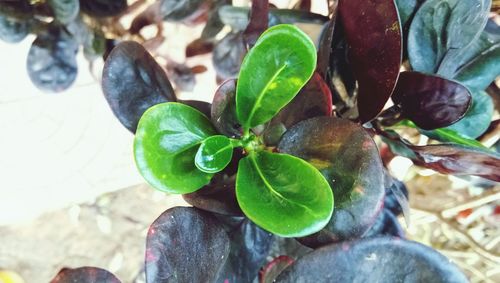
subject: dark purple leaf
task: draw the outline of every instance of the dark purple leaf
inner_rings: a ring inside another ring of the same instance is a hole
[[[39,34],[31,46],[27,58],[27,68],[28,74],[31,80],[36,87],[44,91],[51,92],[59,92],[65,90],[71,86],[75,80],[77,75],[77,66],[76,55],[78,51],[78,44],[74,39],[59,26],[50,26],[49,29]]]
[[[359,84],[358,103],[359,118],[363,123],[371,120],[379,114],[390,97],[397,81],[402,58],[402,42],[401,27],[397,10],[394,1],[380,0],[365,1],[361,0],[340,0],[338,6],[340,19],[345,30],[346,39],[349,46],[349,57],[354,73]]]
[[[436,76],[415,72],[403,72],[400,76],[396,87],[394,91],[393,100],[401,109],[404,116],[410,119],[419,127],[426,130],[430,130],[449,126],[463,117],[467,111],[471,103],[471,95],[468,89],[459,83]]]
[[[56,277],[51,280],[51,283],[114,283],[120,283],[121,281],[115,277],[112,273],[103,269],[95,267],[81,267],[73,269],[68,268],[64,268],[60,270]]]
[[[243,214],[237,202],[235,192],[235,186],[236,174],[239,160],[243,157],[242,149],[234,149],[233,158],[230,164],[222,171],[214,176],[208,185],[195,192],[183,195],[184,200],[195,207],[208,211],[224,215],[242,216]]]
[[[444,174],[461,175],[473,175],[482,177],[493,181],[500,182],[500,155],[492,151],[455,144],[442,144],[422,146],[413,145],[399,137],[396,133],[387,131],[382,132],[378,132],[384,136],[384,141],[388,144],[394,153],[411,159],[416,165],[431,169]]]
[[[294,260],[287,256],[283,255],[275,258],[273,260],[263,267],[259,273],[259,283],[272,283],[280,273],[294,262]]]
[[[210,103],[202,101],[192,100],[178,100],[178,102],[185,104],[194,108],[203,113],[205,116],[210,117],[211,105]]]
[[[300,242],[310,246],[318,246],[363,235],[369,229],[382,206],[384,191],[383,166],[375,143],[368,133],[360,126],[346,120],[330,117],[317,117],[296,124],[285,133],[278,146],[279,151],[297,156],[307,161],[320,170],[328,181],[333,190],[335,201],[335,208],[329,224],[321,231],[306,238],[302,238]]]
[[[212,179],[210,184],[195,192],[188,194],[184,194],[183,197],[185,201],[194,206],[201,209],[225,215],[243,215],[239,206],[236,200],[235,189],[235,175],[231,176],[223,175],[218,174]]]
[[[314,73],[312,77],[309,81],[300,91],[289,104],[288,104],[269,122],[265,136],[267,145],[274,145],[279,141],[280,135],[276,138],[269,138],[268,133],[273,130],[273,128],[279,127],[285,130],[301,121],[320,116],[332,116],[332,96],[329,87],[318,73]]]
[[[243,33],[243,37],[247,46],[252,47],[260,36],[268,27],[269,2],[268,0],[252,0],[252,5],[248,25]]]
[[[404,183],[396,179],[393,179],[393,183],[390,187],[386,189],[384,201],[384,208],[389,210],[395,215],[399,215],[404,211],[403,207],[408,206],[408,191]],[[405,200],[401,204],[402,198]]]
[[[314,282],[318,283],[327,282],[414,282],[455,283],[468,282],[467,278],[450,260],[431,248],[415,242],[394,238],[367,238],[365,239],[326,246],[302,257],[280,274],[275,282]]]
[[[245,57],[246,51],[245,45],[243,42],[243,34],[240,32],[236,33],[230,33],[226,35],[223,39],[216,44],[214,49],[213,56],[212,60],[214,65],[215,70],[220,78],[224,80],[238,77],[238,74],[240,71],[241,62],[243,62],[243,57]]]
[[[325,26],[322,32],[318,50],[317,63],[316,71],[319,73],[324,80],[327,80],[328,78],[330,58],[333,52],[332,45],[335,25],[336,19],[335,14]]]
[[[111,1],[107,0],[80,0],[80,7],[81,11],[91,16],[96,17],[106,17],[115,16],[121,13],[127,9],[127,0],[115,0]]]
[[[216,91],[212,104],[211,116],[211,120],[213,124],[216,128],[218,132],[227,136],[232,137],[240,137],[242,134],[242,130],[241,126],[238,121],[236,115],[236,104],[235,100],[236,86],[236,79],[229,79],[221,84]]]
[[[216,282],[252,282],[257,277],[259,270],[265,262],[275,236],[270,233],[261,229],[248,219],[241,217],[218,217],[224,223],[231,242],[231,248],[230,253],[225,265]],[[229,220],[229,222],[223,220]]]
[[[102,81],[102,88],[105,96],[109,104],[115,115],[126,128],[133,132],[136,130],[138,121],[144,112],[150,107],[159,103],[176,101],[175,93],[164,71],[142,45],[138,43],[130,41],[126,41],[117,45],[109,55],[104,65]]]
[[[184,64],[178,64],[173,62],[167,65],[167,69],[170,78],[174,84],[177,88],[177,89],[181,91],[192,92],[195,86],[196,82],[195,74],[193,73],[192,69]]]
[[[241,64],[246,53],[246,49],[244,44],[242,32],[237,33],[230,33],[226,35],[223,39],[218,42],[214,48],[213,53],[213,63],[217,74],[221,79],[225,80],[230,78],[234,78],[238,77],[239,72]]]
[[[209,213],[195,208],[175,207],[164,212],[149,228],[146,245],[146,282],[174,282],[178,283],[191,282],[215,282],[228,257],[230,250],[230,239],[219,221]]]
[[[387,236],[391,236],[405,239],[405,233],[398,220],[396,216],[389,210],[384,208],[384,210],[378,216],[373,225],[362,237],[372,237]]]
[[[144,27],[155,24],[162,24],[162,18],[159,12],[160,10],[160,1],[156,1],[134,18],[129,29],[131,34],[138,34]]]

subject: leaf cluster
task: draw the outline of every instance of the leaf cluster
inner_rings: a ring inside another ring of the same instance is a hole
[[[153,223],[148,233],[146,257],[146,277],[149,282],[250,282],[259,275],[261,282],[327,282],[332,278],[347,282],[364,281],[398,282],[404,279],[414,282],[466,282],[464,275],[441,255],[425,246],[406,240],[396,217],[409,212],[406,186],[387,174],[373,136],[379,136],[393,154],[409,158],[417,165],[446,174],[478,176],[500,182],[500,157],[479,138],[496,130],[491,124],[494,107],[490,94],[494,87],[489,87],[499,74],[498,26],[488,18],[491,0],[376,0],[372,1],[348,0],[330,1],[329,18],[310,12],[311,1],[301,0],[295,9],[278,9],[266,1],[254,0],[251,8],[231,6],[227,1],[181,1],[163,0],[155,3],[134,19],[131,30],[137,34],[145,26],[161,21],[191,24],[206,22],[202,35],[187,47],[186,56],[195,56],[212,52],[213,62],[221,83],[211,103],[178,100],[166,74],[144,47],[134,42],[122,42],[113,49],[107,58],[103,74],[103,92],[115,115],[135,135],[134,154],[138,169],[147,182],[160,191],[180,194],[196,208],[175,208],[168,210]],[[433,139],[428,145],[414,145],[401,136],[402,131],[412,128]],[[307,35],[298,26],[304,23],[315,26],[320,36]],[[232,30],[221,39],[217,36],[225,25]],[[177,81],[190,71],[179,67]],[[13,30],[22,30],[22,25],[11,25]],[[266,256],[277,257],[266,265]],[[289,250],[308,250],[307,255]]]

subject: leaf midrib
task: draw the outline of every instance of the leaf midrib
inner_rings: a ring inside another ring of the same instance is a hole
[[[265,94],[270,86],[288,65],[287,63],[284,63],[271,78],[266,84],[265,86],[258,95],[257,99],[253,105],[253,106],[247,119],[247,124],[248,126],[251,122],[253,117],[254,116],[257,109],[260,105]]]
[[[290,199],[285,198],[285,197],[275,190],[274,190],[272,186],[268,181],[262,172],[255,159],[255,154],[252,154],[247,157],[251,160],[251,161],[258,174],[267,188],[268,188],[271,193],[274,194],[283,200],[287,202],[292,203],[300,207],[301,207],[310,212],[311,215],[316,215],[310,208],[302,204],[296,202]]]

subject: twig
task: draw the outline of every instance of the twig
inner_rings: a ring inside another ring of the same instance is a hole
[[[500,190],[496,189],[498,190],[493,190],[485,193],[477,197],[472,198],[465,202],[448,209],[441,211],[441,215],[445,218],[449,218],[457,214],[462,211],[467,209],[476,207],[492,202],[500,200]]]
[[[500,264],[500,255],[494,252],[487,250],[475,240],[466,232],[462,229],[456,224],[443,217],[441,213],[439,212],[428,210],[421,208],[414,208],[412,209],[423,212],[431,214],[436,216],[440,221],[456,231],[469,245],[472,249],[485,258],[497,264]]]

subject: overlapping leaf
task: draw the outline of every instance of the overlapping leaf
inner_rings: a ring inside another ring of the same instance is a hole
[[[432,169],[443,174],[462,175],[474,175],[498,182],[500,181],[500,155],[492,151],[455,144],[445,144],[421,146],[413,145],[399,137],[395,132],[389,131],[379,132],[385,137],[383,141],[387,142],[391,149],[394,153],[411,159],[417,165]]]
[[[171,102],[176,101],[175,93],[165,73],[143,46],[138,43],[130,41],[126,41],[121,43],[115,47],[107,59],[103,70],[102,87],[103,91],[108,102],[115,115],[126,128],[135,133],[140,118],[145,111],[152,106],[164,102]]]
[[[423,129],[428,130],[449,126],[463,117],[470,106],[471,100],[471,95],[468,89],[459,83],[441,77],[415,72],[404,72],[400,75],[393,97],[394,102],[399,105],[402,111],[402,115],[410,119],[418,126]]]
[[[175,207],[166,211],[155,220],[149,229],[146,242],[146,282],[173,282],[177,283],[200,282],[215,282],[228,258],[231,246],[229,237],[220,222],[209,213],[194,208],[180,207]]]
[[[335,197],[335,208],[332,218],[326,227],[319,233],[300,241],[311,246],[318,246],[337,241],[361,236],[372,224],[382,205],[384,193],[383,169],[376,145],[370,136],[360,126],[346,120],[329,117],[316,117],[297,124],[285,133],[278,146],[278,150],[304,159],[317,168],[329,182]]]
[[[238,202],[245,215],[259,226],[277,235],[285,237],[299,237],[308,235],[316,232],[323,228],[329,221],[333,210],[333,195],[328,183],[319,171],[301,159],[285,154],[278,154],[265,151],[251,153],[240,161],[236,183],[236,193]]]
[[[436,73],[442,76],[450,78],[454,73],[459,63],[467,49],[479,36],[486,24],[491,4],[491,0],[429,0],[423,3],[415,15],[410,27],[408,41],[408,52],[411,65],[413,70],[426,73]]]
[[[144,178],[155,188],[162,191],[176,193],[189,193],[199,189],[210,182],[212,174],[203,172],[196,167],[194,162],[195,156],[201,142],[211,136],[216,134],[215,130],[206,116],[193,108],[179,103],[162,103],[148,109],[140,119],[134,143],[134,154],[137,167]]]
[[[235,98],[236,94],[236,79],[229,79],[221,84],[216,91],[213,99],[211,111],[211,120],[213,124],[220,133],[233,138],[241,136],[243,131],[236,116],[236,102]]]
[[[54,279],[52,279],[50,283],[72,283],[76,282],[81,283],[97,283],[95,282],[104,283],[121,283],[121,281],[115,277],[112,273],[103,269],[95,267],[82,267],[73,269],[65,268],[61,269]]]
[[[232,158],[233,150],[233,146],[230,139],[225,136],[221,135],[214,135],[203,140],[196,154],[195,159],[195,164],[197,168],[204,172],[209,173],[216,173],[222,171],[230,162]]]
[[[331,282],[332,278],[339,282],[387,282],[425,282],[448,283],[462,283],[469,282],[460,269],[439,253],[431,248],[415,242],[386,237],[388,238],[370,238],[327,246],[310,253],[299,259],[281,273],[275,282]]]
[[[296,27],[289,25],[278,25],[267,30],[260,38],[245,58],[241,66],[242,71],[238,80],[236,95],[236,110],[238,119],[244,127],[248,129],[267,122],[282,108],[293,99],[293,98],[312,76],[316,63],[316,50],[311,40]]]
[[[39,34],[30,48],[26,64],[29,77],[34,85],[41,90],[49,92],[60,92],[70,87],[76,79],[77,73],[77,68],[76,55],[78,51],[78,44],[70,35],[59,26],[54,25],[44,32]]]
[[[339,0],[339,18],[345,31],[345,37],[349,47],[348,53],[353,71],[359,85],[358,98],[357,96],[359,119],[363,122],[368,122],[379,114],[390,97],[396,84],[402,59],[402,33],[395,1],[378,0],[374,1],[352,0]]]

